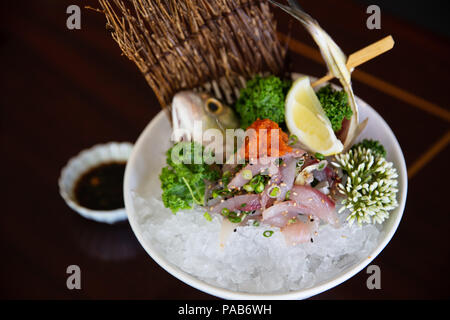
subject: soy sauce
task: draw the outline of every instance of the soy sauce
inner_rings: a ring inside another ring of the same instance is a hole
[[[126,163],[124,162],[108,162],[110,163],[105,163],[91,169],[82,175],[78,180],[75,186],[74,192],[76,200],[81,206],[95,210],[112,210],[122,208],[124,207],[123,190],[123,182]]]

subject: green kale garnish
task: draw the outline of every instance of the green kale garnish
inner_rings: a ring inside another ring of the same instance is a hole
[[[318,90],[316,94],[321,104],[321,105],[330,121],[334,132],[337,132],[341,129],[344,118],[349,120],[353,114],[352,110],[348,102],[348,96],[344,90],[338,91],[333,89],[331,85],[327,85]]]
[[[203,153],[204,147],[194,142],[180,142],[168,150],[166,154],[167,158],[167,166],[163,168],[159,177],[161,182],[161,186],[163,191],[162,198],[165,207],[170,208],[174,214],[179,210],[192,208],[194,204],[205,205],[205,181],[216,181],[220,176],[219,172],[205,162],[206,157]]]
[[[359,147],[365,148],[367,149],[371,149],[373,153],[377,154],[385,158],[386,156],[386,151],[384,147],[379,141],[375,140],[368,139],[364,139],[364,140],[357,144],[353,145],[351,149],[356,149]]]
[[[288,80],[284,80],[272,75],[273,76],[263,77],[258,76],[248,81],[245,88],[241,89],[239,98],[236,103],[235,107],[241,118],[241,126],[245,129],[258,119],[269,119],[281,125],[285,122],[285,98],[291,86],[292,82]]]

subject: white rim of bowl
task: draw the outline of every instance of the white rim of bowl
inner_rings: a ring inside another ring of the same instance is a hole
[[[166,116],[165,112],[162,110],[151,120],[139,137],[131,154],[126,166],[124,182],[124,192],[125,208],[133,208],[133,216],[127,209],[128,219],[131,227],[135,235],[140,243],[153,260],[157,263],[171,275],[189,285],[201,291],[221,298],[233,300],[263,300],[267,299],[274,300],[285,300],[306,299],[326,291],[344,282],[358,273],[374,260],[390,241],[395,233],[402,218],[406,202],[408,184],[407,179],[406,163],[400,146],[397,139],[392,130],[379,113],[362,99],[355,97],[361,102],[375,113],[386,126],[394,139],[394,151],[401,155],[399,170],[399,182],[403,187],[400,197],[400,203],[398,208],[399,212],[391,230],[385,237],[384,241],[379,244],[373,252],[371,256],[357,264],[352,266],[350,270],[342,273],[330,279],[321,282],[309,288],[294,291],[286,293],[264,293],[260,294],[232,291],[228,289],[217,287],[207,283],[191,275],[169,262],[146,242],[140,231],[136,216],[132,202],[130,185],[130,167],[136,162],[137,152],[143,143],[146,132],[150,131],[160,120],[161,117]]]
[[[99,222],[111,224],[126,220],[127,216],[125,208],[121,208],[113,210],[95,210],[84,207],[80,205],[71,197],[70,192],[63,183],[66,176],[73,168],[74,163],[83,156],[92,153],[101,148],[107,148],[113,146],[117,146],[120,148],[125,148],[128,154],[126,161],[127,163],[133,148],[133,144],[128,142],[108,142],[110,143],[97,144],[87,149],[80,151],[76,156],[72,157],[62,169],[58,180],[59,192],[62,197],[70,208],[85,218]],[[104,163],[110,160],[113,161],[118,159],[112,157],[108,159],[98,159],[98,161],[87,166],[82,170],[81,174],[94,167],[99,164]],[[69,189],[74,188],[73,183]],[[78,180],[74,179],[74,183]]]

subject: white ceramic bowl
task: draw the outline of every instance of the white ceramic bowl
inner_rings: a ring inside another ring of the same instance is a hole
[[[124,208],[106,211],[94,210],[83,207],[77,203],[74,194],[74,187],[79,177],[90,169],[98,165],[112,161],[125,162],[127,161],[132,151],[133,145],[127,142],[123,143],[112,142],[110,143],[96,145],[89,149],[83,151],[73,158],[71,158],[67,164],[62,170],[58,183],[61,196],[71,208],[85,218],[105,223],[112,224],[117,222],[127,220],[127,215]]]
[[[145,197],[146,195],[159,194],[159,181],[157,177],[160,173],[161,167],[165,165],[165,152],[170,146],[171,126],[164,112],[160,112],[147,126],[138,140],[128,162],[125,174],[124,191],[125,204],[130,224],[136,236],[149,255],[168,272],[182,281],[200,290],[218,297],[229,299],[304,299],[325,291],[345,281],[366,267],[383,249],[392,238],[400,222],[405,206],[407,191],[407,174],[405,162],[402,151],[396,138],[387,124],[377,112],[361,99],[357,98],[361,119],[369,118],[369,122],[360,139],[367,138],[377,139],[386,147],[388,161],[393,162],[399,173],[399,187],[398,198],[399,206],[391,212],[390,217],[383,225],[383,231],[378,239],[378,243],[369,256],[359,261],[339,274],[306,289],[273,294],[254,294],[243,292],[236,292],[211,285],[202,281],[177,267],[169,262],[164,255],[158,252],[155,245],[146,240],[143,227],[139,223],[139,218],[143,213],[136,210],[139,206],[136,202],[135,194]]]

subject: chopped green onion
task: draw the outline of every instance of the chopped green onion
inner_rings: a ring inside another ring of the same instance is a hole
[[[290,140],[289,145],[295,145],[298,141],[298,137],[295,135],[290,135],[289,140]]]
[[[296,223],[297,219],[298,218],[294,217],[292,218],[288,221],[288,225],[295,223]]]
[[[212,221],[212,219],[211,215],[207,212],[205,212],[204,216],[207,221]]]
[[[222,176],[222,183],[225,185],[227,185],[229,182],[232,175],[230,171],[225,171]]]
[[[255,188],[255,192],[258,193],[259,193],[263,192],[265,187],[263,183],[261,182],[257,184]]]
[[[218,197],[218,196],[222,196],[227,195],[231,193],[231,190],[227,188],[223,188],[225,189],[217,190],[213,190],[212,192],[212,196],[214,199]]]
[[[291,190],[290,190],[286,193],[285,200],[289,200],[291,192]]]
[[[229,221],[233,223],[240,223],[242,221],[242,217],[241,217],[235,212],[230,212],[227,218],[228,218]]]
[[[328,163],[326,160],[321,160],[323,161],[320,161],[318,165],[317,170],[321,171],[324,170]]]
[[[249,184],[245,184],[243,187],[244,190],[248,192],[253,192],[254,190],[254,188]]]
[[[319,159],[320,160],[324,160],[325,158],[326,157],[322,154],[318,152],[315,153],[315,158]]]
[[[297,162],[296,167],[301,167],[303,166],[305,162],[304,158],[300,158]]]
[[[226,216],[230,214],[230,210],[227,208],[223,208],[221,212],[222,214],[222,215]]]
[[[277,197],[281,192],[280,188],[278,187],[273,187],[271,191],[270,189],[269,195],[272,197]]]
[[[267,230],[263,232],[263,236],[266,237],[271,237],[273,235],[274,231],[270,230]]]
[[[261,175],[257,175],[253,177],[250,182],[251,184],[255,184],[255,185],[259,183],[260,181],[261,183],[262,177]]]
[[[246,203],[242,203],[241,206],[241,208],[244,208],[247,204]]]
[[[242,175],[244,179],[248,180],[252,179],[253,175],[252,176],[252,171],[247,169],[242,171]]]
[[[283,163],[283,159],[281,158],[277,158],[279,159],[276,159],[274,163],[276,164],[274,165],[281,166]]]
[[[253,226],[258,227],[260,224],[261,223],[257,220],[256,219],[253,223]]]

